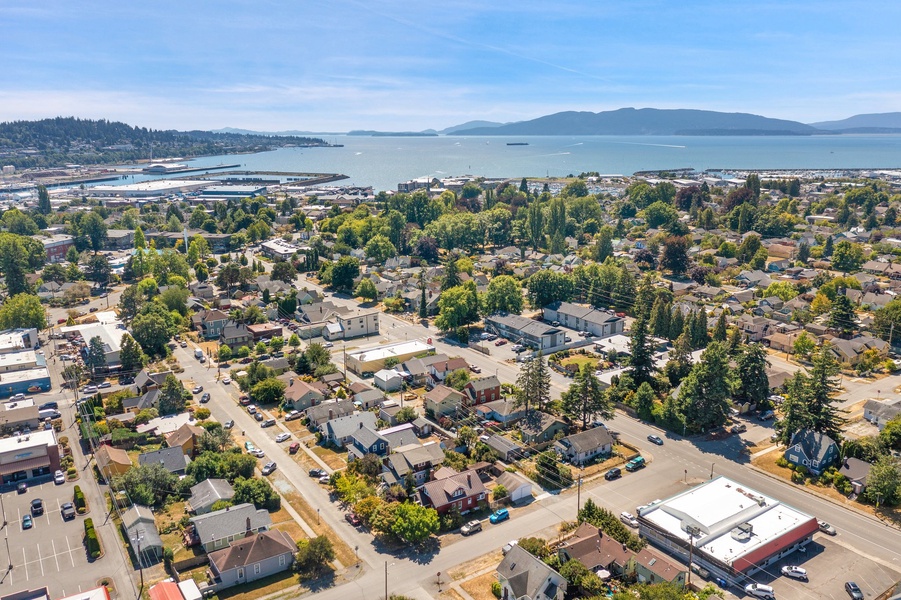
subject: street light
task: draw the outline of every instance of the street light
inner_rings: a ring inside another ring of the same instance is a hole
[[[137,543],[137,557],[139,565],[141,582],[141,589],[142,591],[144,586],[143,569],[143,561],[141,551],[141,542],[143,539],[143,535],[137,535],[130,541]]]

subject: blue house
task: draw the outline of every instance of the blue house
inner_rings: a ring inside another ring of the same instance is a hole
[[[827,469],[838,462],[840,454],[838,444],[827,435],[805,429],[795,433],[792,438],[791,443],[783,455],[787,461],[797,466],[804,466],[811,473],[818,476]]]
[[[379,456],[384,456],[388,454],[390,445],[388,440],[377,432],[365,426],[361,426],[351,434],[350,441],[346,447],[348,451],[348,460],[353,460],[357,458],[361,458],[367,454],[375,454]]]

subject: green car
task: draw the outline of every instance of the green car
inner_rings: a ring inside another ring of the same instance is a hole
[[[253,443],[247,440],[244,444],[245,449],[248,453],[256,449]]]

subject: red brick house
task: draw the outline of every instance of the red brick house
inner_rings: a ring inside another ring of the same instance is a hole
[[[467,394],[467,403],[470,405],[480,405],[500,399],[501,385],[497,376],[490,376],[488,377],[472,380],[466,384],[463,391]]]
[[[463,514],[478,507],[478,501],[486,499],[487,491],[474,468],[460,473],[454,473],[434,480],[424,484],[420,491],[420,499],[423,505],[434,508],[440,515],[447,513],[454,506]],[[442,471],[450,471],[450,469],[442,469],[435,475],[440,475]]]

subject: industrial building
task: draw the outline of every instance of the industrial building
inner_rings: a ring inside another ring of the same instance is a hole
[[[375,372],[384,368],[386,359],[395,359],[397,365],[417,356],[435,353],[435,347],[417,340],[412,341],[404,342],[349,352],[346,355],[345,363],[348,369],[355,373],[360,374],[367,372]]]
[[[205,188],[210,185],[210,181],[196,180],[165,179],[122,185],[99,185],[91,188],[91,195],[98,197],[150,198],[164,196],[171,194],[190,192]]]
[[[666,500],[658,500],[637,509],[640,534],[651,543],[688,563],[690,556],[692,562],[733,584],[743,585],[747,577],[763,569],[809,542],[819,527],[814,517],[724,477],[718,477]]]

